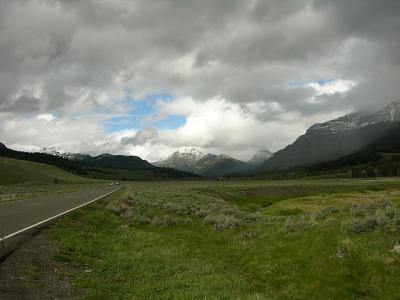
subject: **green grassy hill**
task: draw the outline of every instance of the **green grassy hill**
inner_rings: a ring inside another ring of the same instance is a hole
[[[71,173],[65,171],[57,167],[45,164],[10,158],[0,157],[0,185],[5,185],[31,181],[40,182],[55,182],[55,177],[59,183],[70,183],[89,182],[91,180],[77,176]]]

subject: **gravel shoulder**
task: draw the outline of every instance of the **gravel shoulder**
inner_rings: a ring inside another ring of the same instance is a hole
[[[4,258],[0,263],[0,300],[19,299],[76,299],[82,297],[83,291],[69,284],[71,279],[69,275],[74,271],[71,266],[63,262],[59,262],[53,258],[58,252],[57,246],[46,234],[46,229],[23,243],[20,247]]]

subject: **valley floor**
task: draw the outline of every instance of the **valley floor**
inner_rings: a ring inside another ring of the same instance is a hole
[[[70,294],[89,299],[344,299],[397,299],[400,275],[400,182],[396,179],[372,180],[235,181],[165,182],[130,182],[122,190],[95,204],[72,213],[58,222],[43,233],[56,249],[49,259],[49,264],[61,265],[63,271],[57,275],[62,282],[67,282],[75,292]],[[30,279],[26,288],[33,296],[40,288],[43,264],[29,262],[27,267],[20,267]]]

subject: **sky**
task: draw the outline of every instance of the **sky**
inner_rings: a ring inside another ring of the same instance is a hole
[[[107,153],[137,155],[152,162],[163,158],[180,148],[193,147],[204,152],[223,153],[246,160],[263,147],[275,152],[291,143],[312,124],[329,120],[360,109],[375,109],[400,98],[400,1],[396,0],[201,0],[0,0],[0,141],[15,149],[34,151],[44,147],[58,146],[67,151],[94,154]]]

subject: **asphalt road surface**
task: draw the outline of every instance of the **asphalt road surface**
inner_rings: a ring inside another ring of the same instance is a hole
[[[120,188],[119,186],[109,186],[104,185],[99,187],[70,193],[55,195],[4,203],[0,203],[0,241],[6,239],[19,233],[44,223],[52,219],[84,205],[99,199],[106,195],[110,194]]]

